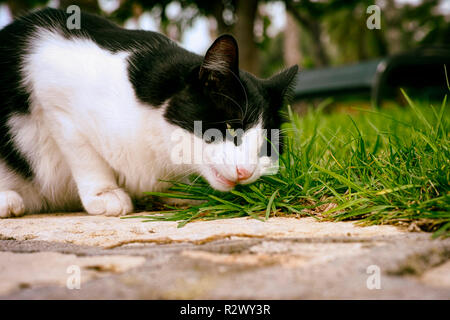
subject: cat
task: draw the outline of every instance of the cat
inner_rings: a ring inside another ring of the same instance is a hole
[[[238,68],[238,44],[232,36],[225,34],[215,40],[204,56],[191,53],[163,35],[156,32],[124,29],[99,16],[81,13],[81,29],[70,29],[66,23],[69,15],[65,11],[45,8],[17,19],[0,31],[0,218],[13,217],[29,213],[85,210],[88,214],[118,216],[133,212],[133,200],[142,197],[144,191],[166,191],[171,185],[168,181],[187,181],[190,174],[200,174],[213,188],[224,192],[229,191],[237,184],[252,183],[265,173],[266,166],[254,162],[238,164],[228,159],[239,146],[246,145],[251,157],[261,159],[261,149],[272,137],[264,129],[279,129],[281,124],[280,108],[285,101],[298,73],[296,65],[268,79],[260,79]],[[193,143],[210,149],[216,158],[211,162],[174,161],[174,148],[187,145],[174,140],[177,133],[182,132]],[[212,130],[223,134],[224,139],[217,138],[217,134],[206,134]]]

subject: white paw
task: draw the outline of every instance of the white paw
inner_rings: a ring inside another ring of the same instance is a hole
[[[83,204],[86,210],[89,214],[98,215],[117,216],[121,215],[125,215],[133,211],[133,206],[130,198],[124,190],[118,188],[117,189],[107,190],[98,192],[94,195],[87,196],[83,198]]]
[[[25,212],[25,206],[22,198],[17,192],[13,191],[0,191],[0,218],[6,218],[16,216],[22,216]]]

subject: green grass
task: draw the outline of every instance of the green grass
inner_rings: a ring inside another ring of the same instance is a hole
[[[179,209],[168,207],[169,211],[143,216],[148,221],[179,221],[180,227],[191,221],[200,219],[207,220],[249,216],[263,220],[276,215],[312,216],[320,220],[358,220],[364,225],[383,224],[400,224],[407,225],[413,222],[422,229],[435,232],[435,236],[450,236],[450,169],[449,116],[447,98],[438,106],[413,103],[405,94],[408,103],[406,107],[394,107],[377,111],[370,109],[352,109],[347,112],[325,114],[322,108],[309,111],[303,118],[289,111],[290,122],[283,127],[288,137],[286,150],[280,158],[280,170],[276,175],[264,177],[252,185],[239,186],[229,193],[221,193],[213,190],[200,178],[192,185],[176,183],[172,189],[174,193],[148,193],[154,196],[189,198],[206,201],[200,205]]]

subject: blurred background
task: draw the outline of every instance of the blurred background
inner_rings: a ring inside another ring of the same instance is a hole
[[[200,54],[204,53],[215,37],[223,33],[233,33],[238,40],[240,52],[240,67],[262,77],[266,77],[286,66],[298,64],[303,71],[347,65],[400,54],[422,47],[442,47],[450,44],[450,0],[286,0],[282,1],[256,0],[98,0],[0,0],[0,28],[9,23],[14,17],[35,8],[46,6],[64,8],[73,4],[78,5],[81,9],[107,17],[128,28],[136,28],[161,32],[180,43],[183,47]],[[380,7],[381,29],[370,29],[365,25],[370,15],[366,11],[369,6],[374,4]]]

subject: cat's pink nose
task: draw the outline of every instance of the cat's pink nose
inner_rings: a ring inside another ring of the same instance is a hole
[[[236,170],[237,170],[238,180],[245,180],[251,177],[252,175],[252,173],[245,169],[241,167],[237,167]]]

